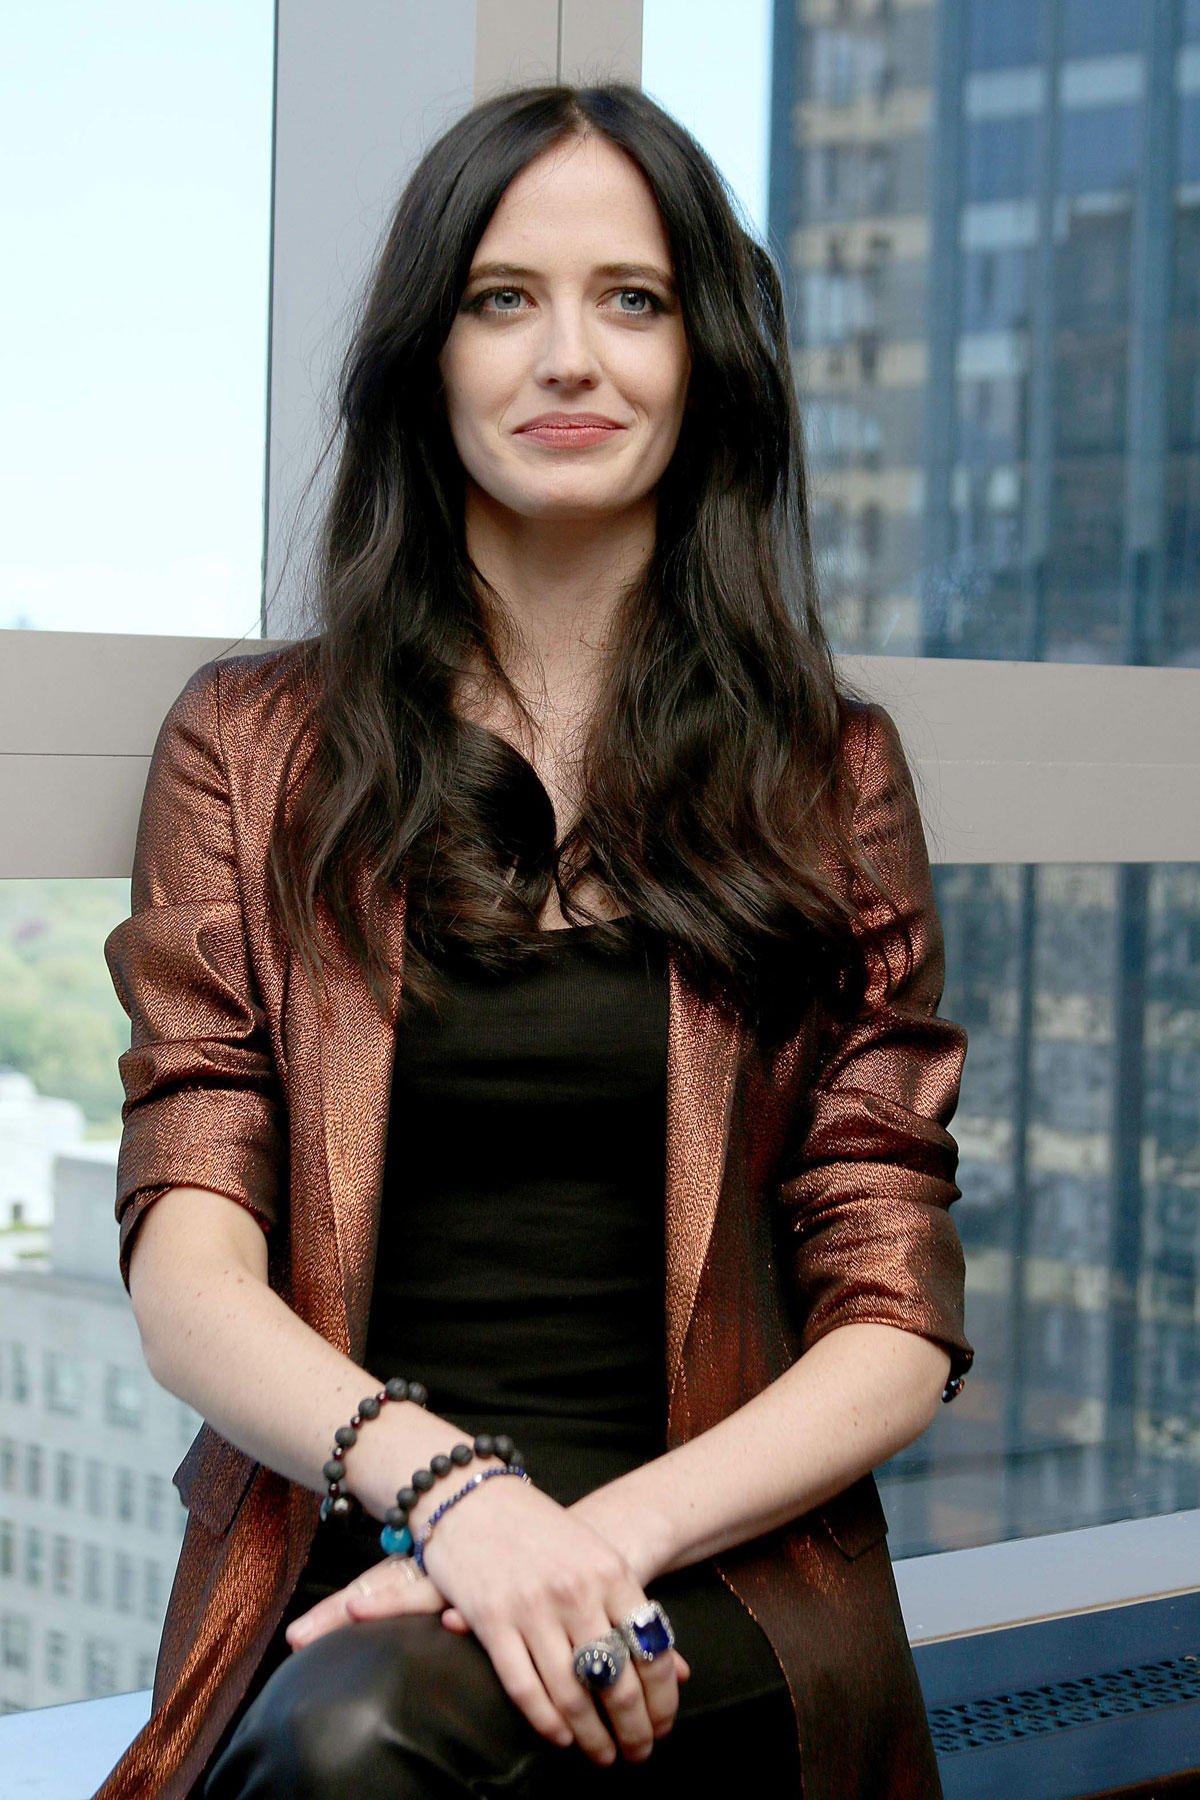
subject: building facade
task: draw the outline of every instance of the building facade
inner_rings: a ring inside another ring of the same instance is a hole
[[[113,1254],[116,1144],[80,1147],[57,1157],[54,1169],[54,1217],[49,1268],[0,1268],[0,1713],[149,1688],[186,1516],[170,1478],[201,1423],[194,1411],[157,1385],[145,1367],[135,1320]]]
[[[1197,553],[1200,522],[1200,6],[1186,0],[779,0],[775,24],[771,230],[788,263],[797,384],[808,433],[812,503],[827,619],[837,650],[933,657],[1200,665]],[[1200,1410],[1196,1397],[1200,1160],[1200,874],[1194,864],[942,866],[935,871],[950,973],[943,1007],[971,1037],[956,1130],[962,1153],[958,1223],[967,1245],[971,1332],[980,1358],[961,1405],[884,1472],[894,1555],[984,1542],[1200,1505]]]

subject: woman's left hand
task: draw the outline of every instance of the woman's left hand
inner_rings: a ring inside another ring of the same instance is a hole
[[[389,1616],[442,1612],[444,1624],[464,1632],[468,1629],[458,1610],[449,1606],[431,1576],[421,1576],[410,1558],[388,1557],[370,1567],[344,1588],[326,1597],[290,1623],[284,1634],[291,1649],[298,1649],[331,1631],[356,1620]]]

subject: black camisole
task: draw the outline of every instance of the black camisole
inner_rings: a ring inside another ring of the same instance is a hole
[[[509,1430],[535,1483],[564,1504],[665,1449],[664,1230],[666,1061],[668,984],[665,949],[653,933],[624,921],[620,946],[605,950],[594,926],[542,932],[537,966],[503,978],[447,976],[444,1011],[403,1014],[397,1036],[384,1192],[365,1365],[382,1379],[398,1373],[425,1382],[433,1409],[469,1429]]]
[[[439,969],[445,996],[440,1011],[400,1006],[374,1283],[363,1366],[381,1383],[394,1374],[426,1383],[431,1409],[468,1435],[487,1429],[510,1431],[537,1486],[564,1505],[665,1452],[665,1119],[669,968],[666,941],[638,922],[625,920],[615,937],[592,925],[544,932],[535,964],[501,978]],[[773,1696],[785,1769],[793,1769],[792,1711],[782,1671],[763,1631],[720,1577],[710,1558],[650,1579],[646,1591],[663,1600],[694,1673],[681,1704],[688,1710],[727,1709],[735,1732],[738,1704]],[[382,1558],[378,1523],[357,1508],[346,1527],[319,1529],[287,1616],[293,1616]],[[286,1653],[281,1637],[267,1666]]]

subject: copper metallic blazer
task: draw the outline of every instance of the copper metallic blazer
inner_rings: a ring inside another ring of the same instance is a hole
[[[116,1208],[123,1277],[138,1219],[169,1185],[195,1185],[225,1194],[256,1212],[268,1230],[270,1283],[309,1325],[357,1363],[363,1356],[373,1276],[399,978],[386,1024],[327,924],[337,962],[319,1003],[269,924],[264,895],[265,848],[288,747],[311,728],[311,693],[291,647],[203,665],[164,719],[151,762],[136,842],[131,915],[104,946],[116,990],[132,1021],[131,1048],[119,1061],[126,1094]],[[845,740],[862,791],[855,829],[899,898],[915,941],[915,969],[886,1004],[875,990],[857,1021],[832,1033],[810,1021],[769,1061],[735,1013],[698,995],[671,957],[665,1210],[669,1448],[705,1431],[758,1393],[825,1332],[851,1321],[886,1322],[943,1343],[961,1374],[974,1355],[963,1334],[963,1255],[947,1206],[956,1198],[957,1145],[946,1129],[956,1107],[966,1034],[939,1016],[944,953],[919,812],[894,723],[880,707],[856,703]],[[768,1634],[794,1697],[806,1800],[927,1800],[941,1792],[885,1542],[886,1520],[870,1474],[815,1511],[720,1556],[720,1572]],[[319,1496],[257,1462],[204,1424],[174,1479],[189,1515],[158,1654],[151,1718],[98,1791],[96,1800],[183,1800],[245,1692],[297,1583],[317,1526]],[[403,945],[403,886],[388,927]]]

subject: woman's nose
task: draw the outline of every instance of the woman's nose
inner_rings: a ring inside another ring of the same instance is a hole
[[[599,373],[596,355],[582,308],[570,305],[547,308],[538,352],[536,372],[538,379],[572,385],[595,380]]]

